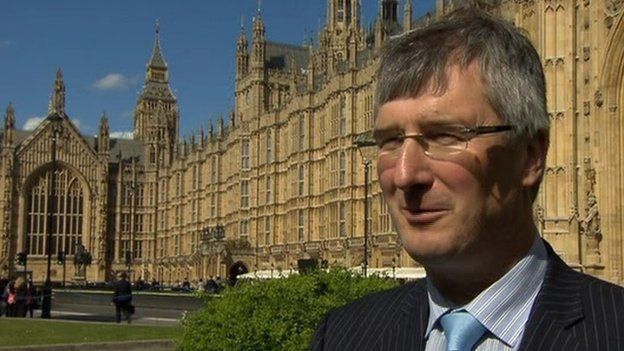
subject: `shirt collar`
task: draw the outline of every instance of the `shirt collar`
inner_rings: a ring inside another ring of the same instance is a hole
[[[457,306],[445,298],[441,294],[429,280],[427,280],[428,299],[430,313],[425,338],[429,337],[431,330],[439,325],[438,321],[441,316],[451,310],[460,309],[468,311],[487,328],[492,335],[509,346],[514,347],[521,337],[533,303],[541,287],[546,270],[547,260],[547,254],[545,246],[541,238],[536,234],[533,244],[527,254],[502,277],[482,292],[470,302],[463,306]]]

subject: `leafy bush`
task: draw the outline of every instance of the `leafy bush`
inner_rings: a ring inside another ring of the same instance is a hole
[[[318,270],[307,275],[296,275],[281,279],[261,281],[241,281],[236,287],[226,289],[220,298],[206,299],[206,306],[188,317],[183,323],[183,336],[178,342],[177,349],[181,351],[208,350],[239,350],[243,351],[282,350],[306,350],[311,340],[317,325],[328,311],[367,294],[396,286],[396,282],[376,277],[365,278],[341,268],[326,272]]]

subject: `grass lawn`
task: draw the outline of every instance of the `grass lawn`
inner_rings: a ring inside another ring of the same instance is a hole
[[[180,335],[181,331],[179,327],[145,326],[122,324],[112,324],[77,322],[11,318],[0,318],[1,341],[0,346],[22,346],[48,344],[93,342],[159,339],[174,339]]]

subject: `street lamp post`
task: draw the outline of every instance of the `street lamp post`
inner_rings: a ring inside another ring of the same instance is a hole
[[[51,295],[52,291],[51,282],[51,270],[52,248],[52,241],[53,237],[52,232],[54,228],[53,223],[56,201],[54,194],[56,184],[57,154],[56,156],[57,139],[60,127],[61,117],[56,113],[48,117],[52,126],[52,135],[50,153],[51,151],[51,170],[50,183],[48,189],[48,207],[47,230],[47,242],[46,244],[47,260],[46,279],[43,291],[42,308],[41,318],[49,319],[51,310]]]
[[[369,175],[373,154],[364,151],[374,150],[376,144],[369,131],[365,133],[361,134],[355,139],[354,144],[362,156],[364,168],[364,256],[362,266],[363,264],[363,275],[367,277],[368,259],[368,248],[369,244],[368,242],[369,224],[368,219],[369,215],[368,190],[370,174]]]

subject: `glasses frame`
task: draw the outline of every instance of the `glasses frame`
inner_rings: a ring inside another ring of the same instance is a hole
[[[457,153],[467,149],[468,142],[477,137],[483,135],[509,131],[515,128],[513,125],[477,126],[479,127],[468,127],[461,125],[448,125],[460,127],[463,129],[458,129],[459,133],[458,137],[461,137],[463,142],[463,148],[446,147],[449,150],[456,150]],[[413,138],[423,147],[425,155],[432,157],[430,150],[431,143],[425,140],[425,133],[408,133],[397,137],[394,137],[402,142],[406,139]],[[382,146],[382,142],[378,142],[377,144],[380,149]],[[447,154],[454,154],[452,151]]]

